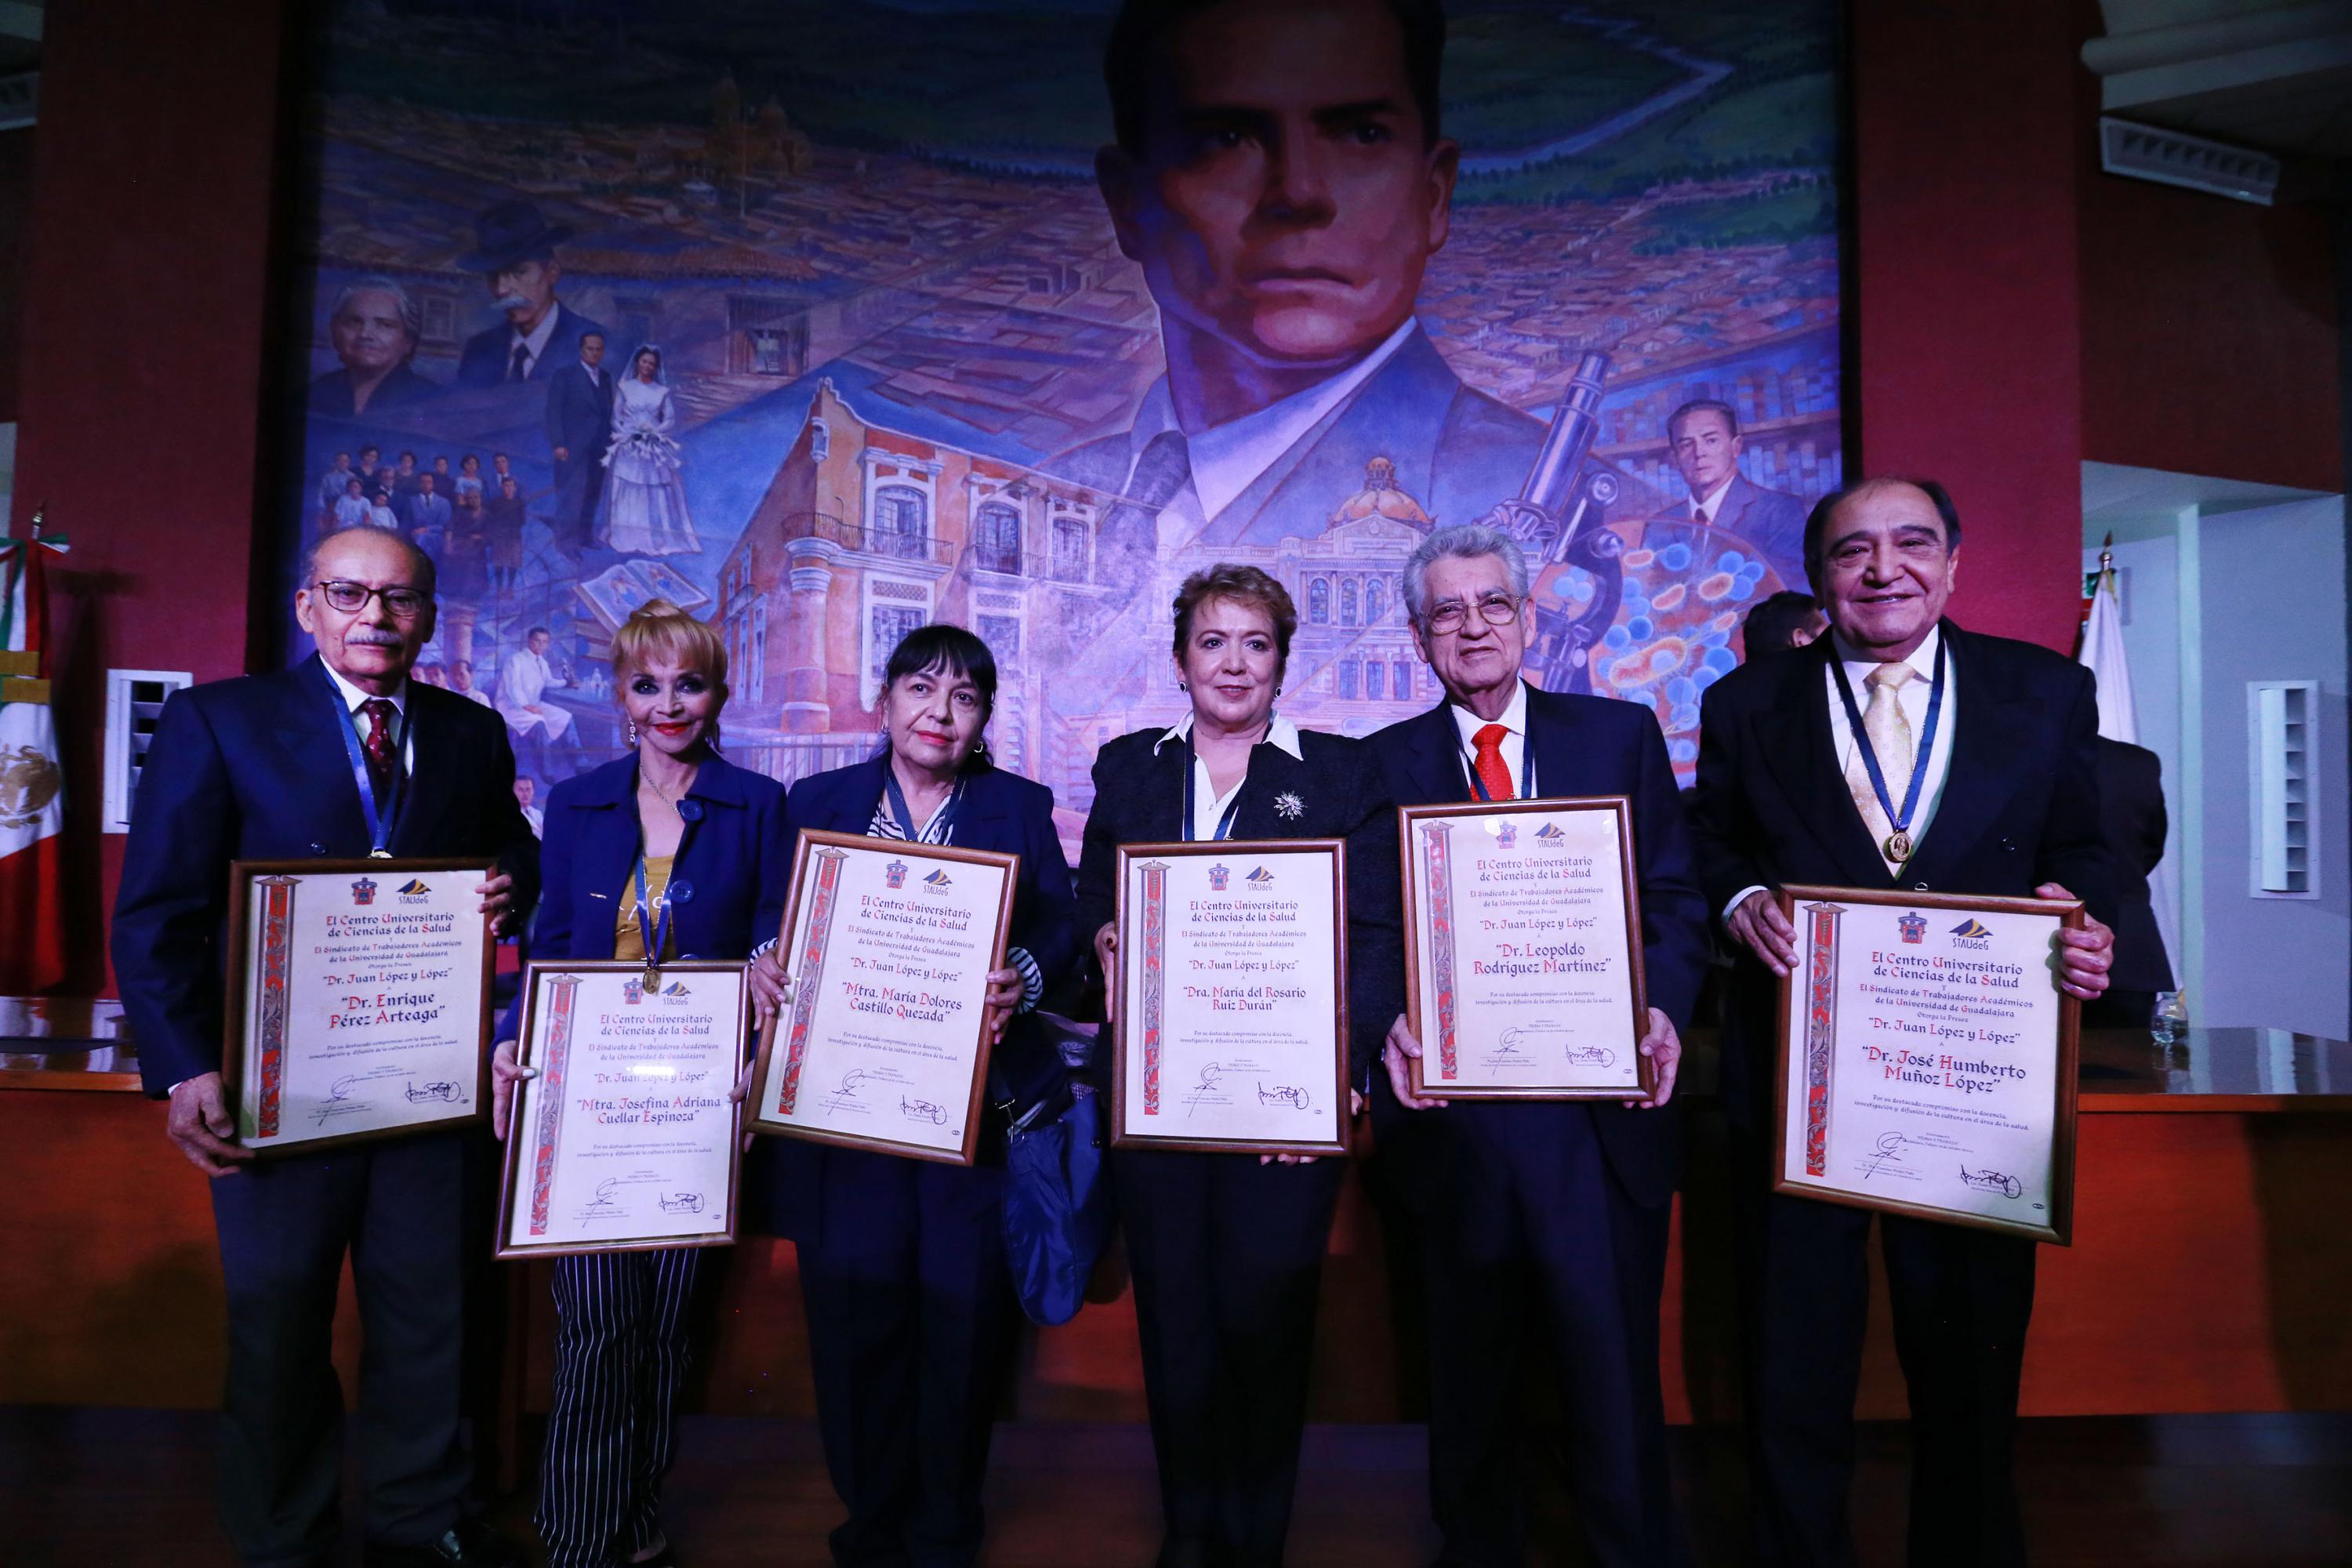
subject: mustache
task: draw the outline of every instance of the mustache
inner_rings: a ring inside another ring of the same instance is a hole
[[[399,633],[362,627],[353,627],[345,634],[342,639],[345,646],[366,646],[397,647],[404,646],[404,640]]]
[[[499,297],[495,302],[495,308],[504,311],[508,311],[528,308],[531,301],[527,297],[516,292],[510,292]]]

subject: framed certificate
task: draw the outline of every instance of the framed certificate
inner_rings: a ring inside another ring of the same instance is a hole
[[[1018,878],[1019,856],[804,829],[796,851],[782,945],[794,984],[793,1005],[772,1018],[762,1037],[754,1083],[751,1130],[966,1165],[973,1162],[991,1046],[986,1021],[987,974],[1003,963]]]
[[[223,1086],[237,1120],[237,1142],[262,1158],[285,1150],[309,1152],[347,1142],[487,1121],[490,987],[496,939],[475,889],[497,869],[491,859],[315,859],[232,865]]]
[[[1345,850],[1339,839],[1123,844],[1118,850],[1117,925],[1119,963],[1113,1102],[1113,1146],[1261,1153],[1344,1154],[1349,1149]]]
[[[1791,886],[1779,899],[1796,931],[1797,964],[1781,984],[1781,1023],[1776,1088],[1775,1191],[2000,1231],[2064,1245],[2071,1242],[2079,1005],[2057,987],[2056,933],[2084,925],[2081,903]]]
[[[642,962],[530,963],[518,1058],[539,1074],[519,1085],[505,1152],[496,1255],[504,1258],[730,1244],[735,1237],[741,1106],[731,1099],[748,1035],[748,989],[741,963],[675,962],[659,965],[649,986]]]
[[[1647,1025],[1638,892],[1626,796],[1402,807],[1398,814],[1410,948],[1408,1021],[1424,1053],[1410,1068],[1414,1093],[1446,1099],[1623,1099],[1645,1096],[1655,1088],[1654,1064],[1637,1049]]]

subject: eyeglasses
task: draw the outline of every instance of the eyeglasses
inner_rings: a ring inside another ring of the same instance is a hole
[[[1433,635],[1450,635],[1462,629],[1468,620],[1468,608],[1458,602],[1448,601],[1429,611],[1424,623],[1427,630]],[[1480,599],[1475,605],[1481,619],[1489,626],[1506,626],[1518,616],[1522,602],[1508,595],[1496,595]]]
[[[372,598],[381,598],[385,607],[395,619],[405,621],[415,619],[430,604],[429,595],[419,590],[400,586],[375,588],[346,580],[329,580],[312,585],[321,592],[328,604],[338,612],[353,613],[363,611]]]

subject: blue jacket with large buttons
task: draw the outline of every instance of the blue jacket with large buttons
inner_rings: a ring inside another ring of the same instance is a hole
[[[676,959],[741,960],[761,942],[780,935],[792,857],[781,784],[713,756],[704,761],[679,807],[685,831],[673,863],[668,889]],[[556,785],[548,799],[541,858],[544,889],[531,948],[534,959],[611,960],[621,914],[635,904],[631,876],[640,849],[636,760],[632,753]],[[518,1037],[520,999],[499,1031],[500,1039]]]

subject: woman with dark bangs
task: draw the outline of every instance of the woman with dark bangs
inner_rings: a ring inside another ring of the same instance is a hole
[[[971,1168],[784,1138],[770,1141],[772,1221],[796,1246],[827,1469],[850,1517],[830,1537],[835,1563],[962,1565],[977,1563],[982,1532],[981,1494],[994,1410],[1019,1313],[1002,1241],[1004,1126],[992,1107]],[[989,1012],[999,1037],[1011,1016],[1030,1010],[1077,958],[1071,882],[1045,787],[992,766],[984,740],[998,679],[987,645],[963,628],[934,624],[913,630],[889,656],[878,707],[885,744],[867,761],[801,780],[787,795],[787,833],[814,829],[1019,855],[1020,865],[1006,966],[990,975]]]

